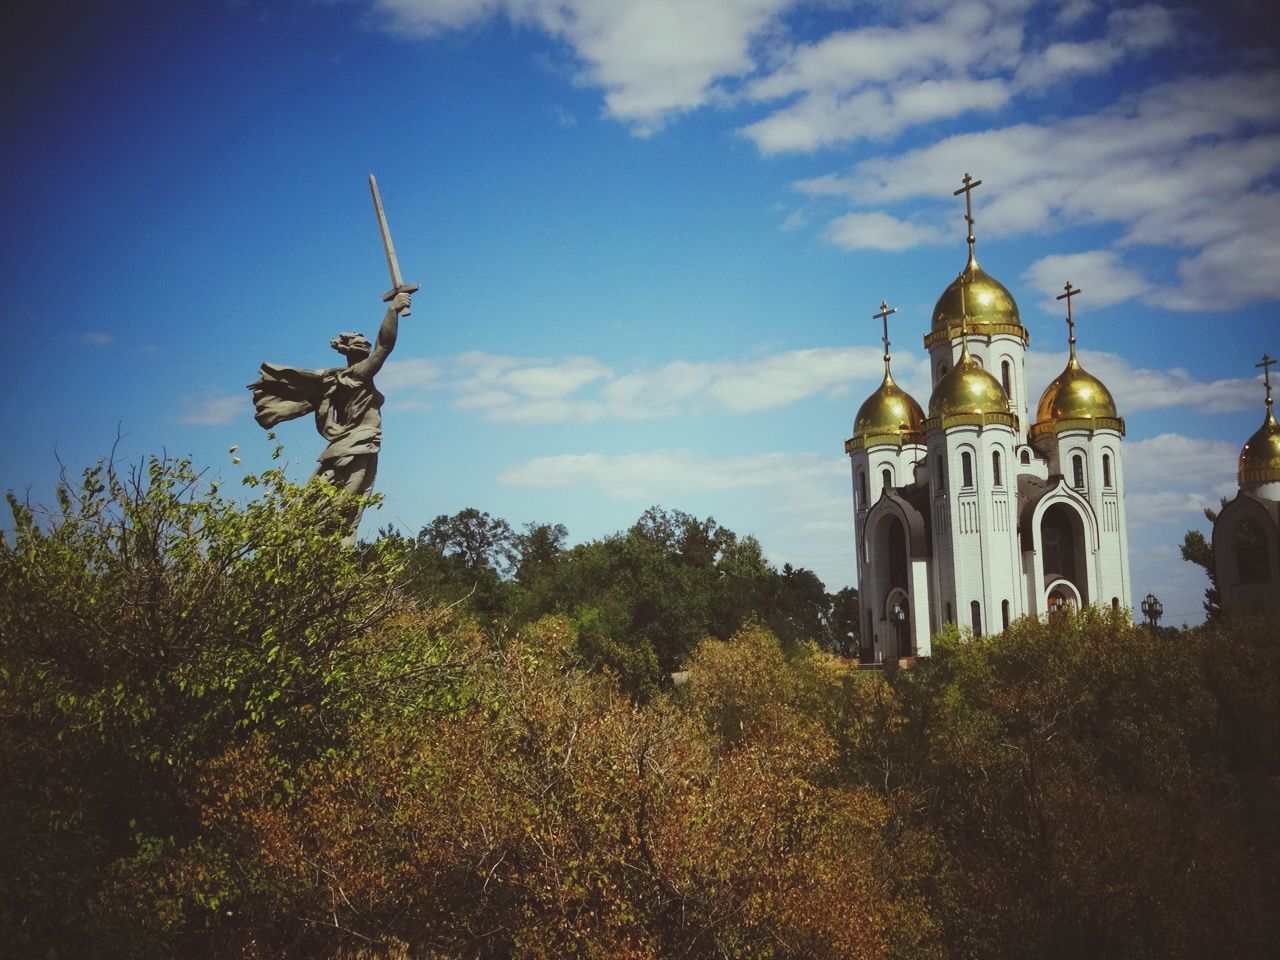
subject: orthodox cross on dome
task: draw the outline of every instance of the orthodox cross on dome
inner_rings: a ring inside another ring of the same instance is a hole
[[[1064,286],[1064,293],[1057,296],[1057,300],[1067,300],[1067,316],[1066,321],[1068,326],[1069,334],[1068,341],[1071,354],[1074,357],[1076,340],[1074,334],[1074,323],[1071,299],[1083,291],[1079,288],[1074,288],[1069,280]]]
[[[968,230],[967,241],[972,255],[975,242],[974,227],[975,222],[972,212],[972,200],[971,195],[973,190],[982,184],[982,180],[974,180],[967,171],[962,178],[962,187],[953,192],[953,196],[959,196],[962,192],[965,196],[966,210],[965,218]]]
[[[882,320],[883,333],[882,334],[882,341],[884,348],[884,354],[883,358],[886,365],[887,372],[890,359],[889,349],[890,345],[887,322],[889,316],[897,312],[897,308],[893,308],[888,305],[887,301],[882,300],[880,307],[880,312],[874,315],[873,318]]]
[[[1264,369],[1264,381],[1266,389],[1266,404],[1269,409],[1272,407],[1273,403],[1272,391],[1269,373],[1269,367],[1279,362],[1264,352],[1262,357],[1262,361],[1254,366]]]

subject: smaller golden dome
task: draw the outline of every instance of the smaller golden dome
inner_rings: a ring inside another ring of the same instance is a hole
[[[1248,440],[1241,451],[1239,459],[1238,481],[1241,486],[1280,481],[1280,426],[1273,413],[1270,401],[1263,424]]]
[[[1010,406],[1008,397],[999,381],[982,367],[969,353],[966,342],[959,362],[941,378],[935,387],[929,402],[929,418],[984,414],[1010,414]]]
[[[1118,416],[1113,398],[1106,386],[1082,367],[1072,349],[1066,368],[1045,390],[1037,407],[1036,422],[1043,423],[1070,420],[1095,420],[1105,418],[1113,419]]]
[[[886,366],[885,376],[881,384],[860,407],[854,421],[854,438],[907,434],[918,434],[923,431],[924,419],[922,408],[913,398],[896,384]]]

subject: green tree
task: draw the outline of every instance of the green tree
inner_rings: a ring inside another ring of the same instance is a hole
[[[1222,613],[1212,546],[1202,532],[1194,530],[1186,531],[1180,550],[1183,560],[1195,564],[1203,569],[1210,583],[1205,592],[1203,605],[1207,618],[1214,619]],[[1219,512],[1211,508],[1205,508],[1204,515],[1211,525],[1216,521]],[[1226,500],[1222,499],[1222,505],[1226,505]]]
[[[9,498],[14,528],[0,543],[0,763],[5,772],[0,808],[0,940],[40,956],[59,944],[94,944],[97,955],[133,954],[150,933],[129,923],[114,931],[105,926],[103,898],[114,879],[148,868],[174,849],[198,849],[206,865],[200,882],[188,884],[174,909],[197,927],[219,925],[218,905],[255,881],[232,867],[235,853],[203,831],[194,788],[206,764],[249,737],[260,737],[271,776],[261,788],[281,798],[293,790],[296,765],[340,746],[351,723],[375,710],[414,710],[441,677],[435,647],[416,630],[378,631],[407,606],[397,588],[404,557],[389,543],[355,550],[341,546],[353,497],[321,481],[293,486],[278,469],[243,479],[252,499],[242,505],[223,495],[217,482],[206,482],[186,460],[155,459],[123,475],[110,463],[87,470],[78,486],[63,483],[51,512]]]

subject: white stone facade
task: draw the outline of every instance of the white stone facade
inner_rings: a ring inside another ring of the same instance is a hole
[[[1021,615],[1043,616],[1063,605],[1132,608],[1122,462],[1123,421],[1116,417],[1031,424],[1025,368],[1026,333],[1003,328],[984,335],[980,322],[967,338],[970,355],[1004,388],[1005,413],[931,416],[917,435],[858,437],[846,442],[854,479],[855,530],[864,658],[877,660],[930,654],[930,638],[950,622],[977,633],[996,632]],[[960,362],[964,333],[951,337],[946,330],[927,337],[934,392],[946,372]]]

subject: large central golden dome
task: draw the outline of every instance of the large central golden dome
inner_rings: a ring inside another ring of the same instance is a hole
[[[867,399],[859,409],[854,422],[854,438],[864,440],[871,437],[896,436],[904,439],[909,435],[917,435],[923,432],[924,416],[921,407],[914,399],[897,385],[887,368],[881,385]]]
[[[1280,481],[1280,423],[1277,423],[1268,394],[1267,412],[1262,426],[1250,438],[1241,451],[1239,459],[1238,481],[1241,486],[1274,482]]]
[[[942,293],[934,309],[932,320],[932,332],[953,338],[960,334],[963,319],[966,313],[968,328],[971,334],[986,335],[1000,332],[1018,335],[1026,342],[1029,336],[1021,323],[1017,305],[1007,288],[984,271],[971,250],[969,259],[964,269]]]

